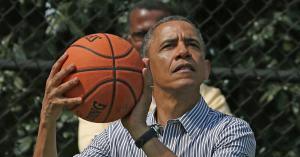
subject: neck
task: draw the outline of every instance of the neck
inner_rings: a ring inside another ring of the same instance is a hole
[[[157,108],[156,116],[158,123],[165,126],[166,125],[168,120],[175,119],[180,117],[184,114],[192,109],[196,104],[200,96],[199,93],[199,89],[194,89],[187,91],[183,91],[177,92],[179,91],[173,92],[167,91],[157,87],[154,87],[153,92],[153,96],[154,96]]]

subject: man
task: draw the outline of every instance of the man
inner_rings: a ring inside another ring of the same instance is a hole
[[[128,17],[129,27],[129,34],[128,39],[136,49],[140,52],[141,50],[142,43],[144,36],[147,32],[151,26],[152,26],[159,20],[164,17],[174,14],[174,13],[166,4],[159,1],[154,1],[147,0],[139,2],[133,7],[129,13]],[[109,125],[106,123],[99,124],[97,123],[93,123],[80,118],[79,119],[78,140],[78,144],[80,152],[89,145],[93,137],[97,134],[104,130]],[[207,103],[211,108],[227,114],[231,115],[230,110],[225,100],[225,97],[221,93],[219,89],[202,84],[200,90],[201,94]],[[152,101],[151,109],[153,109],[154,103],[156,102]]]
[[[75,157],[88,156],[146,156],[150,157],[163,156],[188,156],[203,157],[207,156],[218,157],[231,156],[229,157],[255,156],[255,141],[253,133],[248,124],[242,120],[213,110],[209,108],[199,93],[200,84],[209,77],[210,69],[209,61],[205,59],[205,46],[200,33],[192,23],[183,17],[173,16],[163,19],[153,26],[146,35],[142,51],[147,56],[143,60],[146,66],[143,70],[144,84],[143,94],[140,100],[129,115],[121,120],[113,123],[105,130],[94,138],[91,144],[80,154]],[[62,84],[61,83],[64,78],[74,70],[74,66],[64,69],[60,69],[66,57],[66,54],[56,62],[51,71],[46,86],[45,97],[43,101],[39,131],[34,156],[52,156],[57,156],[56,147],[56,120],[58,119],[62,106],[69,106],[81,104],[82,98],[67,98],[63,97],[64,93],[78,84],[78,79],[74,79]],[[153,85],[153,96],[156,102],[157,108],[147,116],[148,110],[150,106],[152,90],[149,85]]]

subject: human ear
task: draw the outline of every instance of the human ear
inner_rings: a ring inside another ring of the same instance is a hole
[[[132,35],[128,35],[126,39],[128,41],[133,45],[133,41],[131,40],[133,40],[131,36]]]
[[[209,77],[211,70],[211,64],[209,60],[204,60],[205,66],[204,73],[204,77],[206,81],[207,79],[208,81]]]

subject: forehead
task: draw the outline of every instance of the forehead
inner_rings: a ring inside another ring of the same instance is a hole
[[[179,35],[182,36],[190,38],[198,39],[198,34],[196,28],[191,24],[185,21],[168,21],[168,22],[160,24],[154,31],[154,37],[159,40],[166,40],[171,38],[175,38],[179,36]]]
[[[164,11],[160,10],[151,10],[136,8],[131,12],[129,17],[130,19],[130,25],[133,26],[147,22],[151,23],[152,25],[156,22],[163,17],[167,16],[169,14]]]

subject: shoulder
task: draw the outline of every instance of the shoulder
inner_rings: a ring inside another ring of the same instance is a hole
[[[106,130],[107,134],[110,139],[114,139],[115,137],[122,136],[129,136],[130,138],[130,135],[128,131],[124,128],[120,120],[114,122],[112,122]]]
[[[124,137],[129,136],[130,138],[130,135],[126,129],[123,126],[120,120],[117,121],[113,122],[109,124],[108,128],[104,129],[102,132],[95,136],[95,137],[92,142],[92,143],[96,144],[97,143],[106,143],[106,145],[113,146],[110,144],[118,142],[120,139],[120,137]]]
[[[223,121],[223,128],[220,134],[219,135],[220,139],[229,137],[232,139],[239,139],[246,138],[250,140],[255,143],[254,133],[251,128],[250,126],[245,120],[231,116],[226,116]]]
[[[80,155],[83,156],[115,156],[116,153],[119,152],[120,147],[128,146],[130,142],[131,143],[132,139],[130,135],[126,129],[123,126],[120,120],[113,122],[105,129],[100,133],[96,135],[88,147],[85,149],[83,151]]]
[[[245,131],[253,133],[253,132],[250,126],[245,120],[232,116],[216,111],[212,110],[211,109],[208,116],[210,120],[210,124],[214,129],[218,129],[220,133],[220,134],[226,132],[230,132],[234,130],[240,130],[241,132]]]
[[[249,124],[244,120],[231,116],[223,114],[215,111],[211,113],[215,120],[212,123],[212,127],[215,133],[215,143],[214,147],[216,150],[220,150],[229,148],[233,150],[231,151],[236,151],[245,154],[252,154],[249,156],[253,156],[255,153],[256,143],[255,139],[254,134]]]

